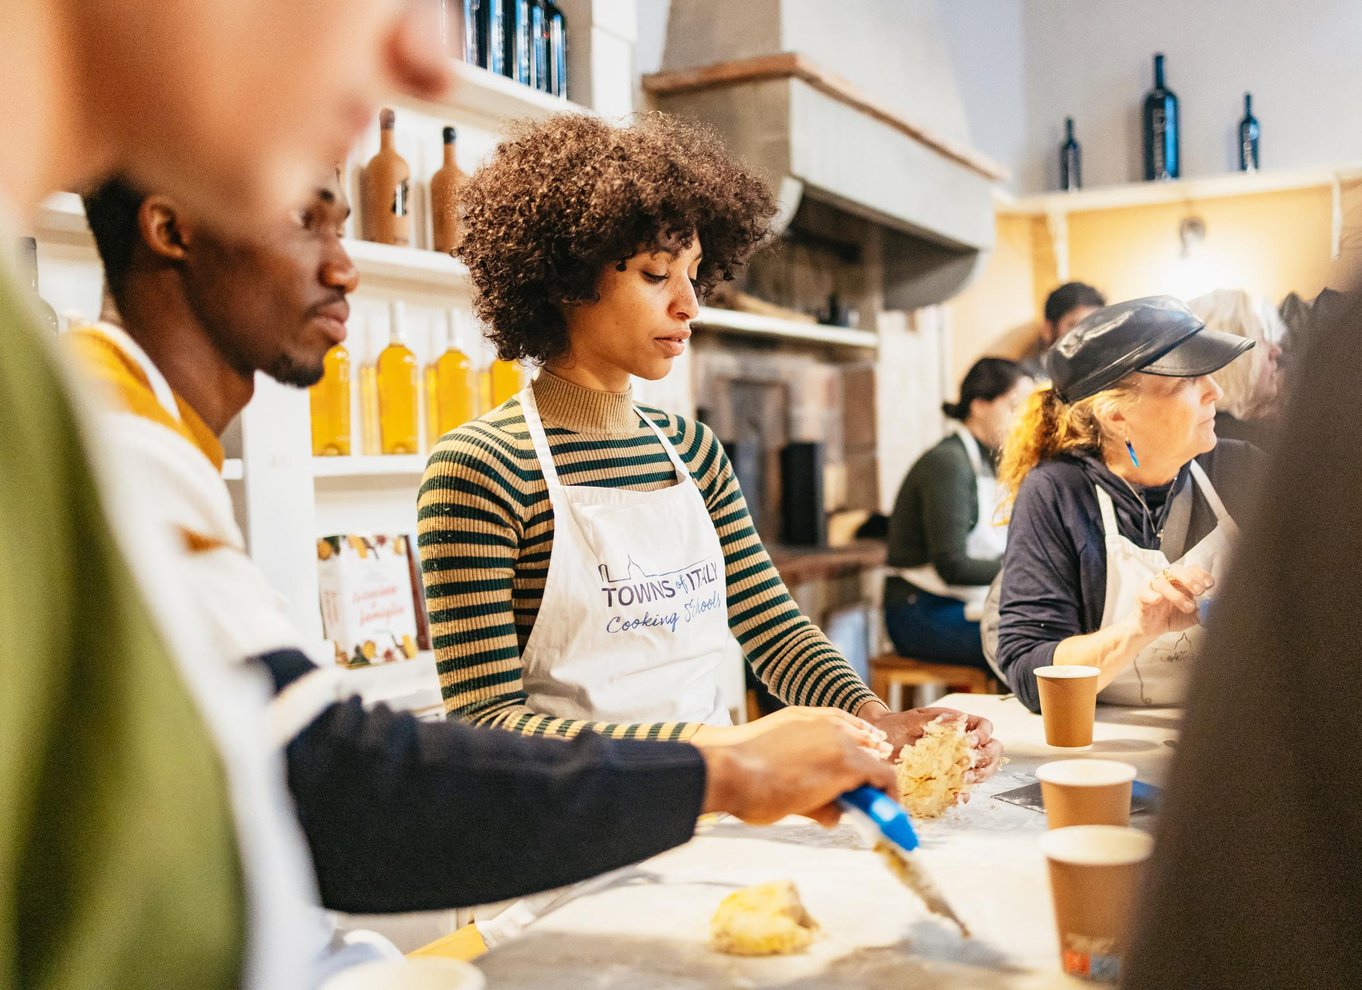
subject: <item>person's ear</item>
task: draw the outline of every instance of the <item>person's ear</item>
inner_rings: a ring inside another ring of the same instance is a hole
[[[144,200],[138,211],[138,227],[143,241],[152,252],[162,258],[173,261],[183,261],[186,256],[192,234],[183,221],[180,209],[173,199],[161,195],[151,195]]]

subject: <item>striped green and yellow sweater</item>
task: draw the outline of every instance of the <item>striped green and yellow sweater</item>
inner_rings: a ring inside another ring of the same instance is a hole
[[[691,723],[610,724],[546,716],[526,706],[521,654],[532,630],[544,588],[554,536],[554,522],[547,489],[517,398],[444,436],[432,451],[419,496],[419,543],[435,653],[445,707],[450,716],[534,735],[570,735],[587,728],[616,737],[686,739],[699,727]],[[640,406],[675,446],[699,487],[724,549],[729,625],[754,671],[776,696],[791,704],[839,707],[852,712],[874,697],[847,662],[795,605],[757,536],[730,463],[712,433],[701,424]],[[586,390],[543,371],[533,387],[561,483],[655,491],[674,483],[675,475],[665,450],[633,409],[630,394]]]

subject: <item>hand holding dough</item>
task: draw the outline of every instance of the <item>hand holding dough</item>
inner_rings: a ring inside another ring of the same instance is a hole
[[[973,765],[974,754],[965,731],[964,719],[941,716],[926,724],[922,737],[912,745],[903,747],[897,769],[897,775],[900,801],[914,818],[935,818],[957,803],[968,790],[966,775]]]

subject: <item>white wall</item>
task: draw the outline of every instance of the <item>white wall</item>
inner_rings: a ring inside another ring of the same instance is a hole
[[[1025,60],[1023,50],[1023,0],[936,0],[941,27],[954,64],[954,76],[966,116],[972,146],[1006,166],[1014,175],[1025,154],[1027,140]]]
[[[1263,130],[1262,159],[1265,170],[1324,165],[1362,158],[1362,3],[1350,0],[1142,0],[936,0],[952,47],[975,144],[1004,162],[1015,173],[1014,189],[1030,192],[1057,187],[1057,151],[1064,115],[1074,116],[1084,155],[1084,182],[1087,187],[1137,181],[1141,176],[1140,104],[1152,81],[1152,53],[1162,50],[1167,56],[1167,83],[1180,99],[1184,177],[1218,174],[1237,168],[1233,135],[1242,111],[1242,92],[1251,91]],[[1018,98],[1018,59],[1025,82]]]

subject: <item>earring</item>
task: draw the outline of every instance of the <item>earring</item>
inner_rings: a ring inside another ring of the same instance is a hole
[[[1128,437],[1125,441],[1125,446],[1129,456],[1133,464],[1136,468],[1140,468],[1140,463],[1136,455],[1135,448]]]

